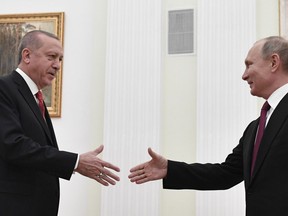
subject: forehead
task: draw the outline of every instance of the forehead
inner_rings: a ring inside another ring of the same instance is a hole
[[[257,58],[261,56],[261,50],[263,46],[264,42],[265,41],[258,41],[260,42],[256,42],[249,51],[246,58],[246,61],[251,60]]]
[[[63,56],[63,50],[62,45],[60,41],[54,38],[44,35],[39,35],[39,38],[42,40],[43,44],[43,45],[39,48],[44,50],[47,51],[53,51],[58,53],[62,53]]]

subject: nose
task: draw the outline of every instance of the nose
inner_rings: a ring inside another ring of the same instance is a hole
[[[61,61],[59,59],[55,59],[52,66],[54,69],[59,70],[60,69]]]
[[[247,80],[248,79],[248,75],[247,70],[245,70],[242,76],[243,81],[244,80]]]

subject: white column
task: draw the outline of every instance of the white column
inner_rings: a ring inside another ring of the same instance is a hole
[[[129,169],[133,166],[150,159],[147,152],[148,146],[159,151],[160,121],[160,98],[161,76],[161,0],[108,0],[107,57],[106,68],[104,130],[104,160],[110,161],[120,166],[121,170],[120,176],[121,180],[115,187],[102,187],[101,212],[101,216],[126,216],[130,215],[145,216],[154,216],[158,215],[159,209],[159,198],[161,190],[160,182],[153,182],[142,185],[136,185],[131,183],[128,179]]]
[[[256,98],[251,96],[249,87],[246,82],[242,81],[241,77],[245,69],[244,62],[248,49],[252,46],[256,39],[256,0],[243,0],[239,1],[223,0],[200,0],[198,7],[198,29],[197,36],[198,40],[197,47],[198,66],[197,71],[197,162],[222,162],[237,144],[243,132],[250,121],[257,117],[257,102]],[[241,184],[227,191],[201,192],[197,192],[196,199],[196,216],[206,216],[210,215],[217,216],[241,216],[245,215],[245,208],[244,183]]]

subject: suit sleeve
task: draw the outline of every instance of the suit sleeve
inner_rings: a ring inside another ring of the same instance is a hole
[[[170,189],[184,189],[207,190],[219,190],[228,189],[243,181],[243,175],[242,146],[240,143],[233,151],[233,153],[229,154],[225,161],[220,164],[203,164],[197,163],[189,164],[182,162],[168,160],[168,169],[167,176],[163,180],[163,188]]]

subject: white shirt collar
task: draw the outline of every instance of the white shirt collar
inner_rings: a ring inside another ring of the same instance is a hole
[[[288,83],[279,88],[271,94],[267,101],[269,101],[268,102],[270,106],[271,107],[267,113],[267,114],[266,125],[270,119],[271,116],[277,106],[283,98],[288,92]]]
[[[267,99],[269,100],[267,100],[272,109],[274,110],[282,99],[288,92],[288,83],[282,86],[272,93],[272,95]]]
[[[29,76],[19,68],[16,69],[16,70],[23,78],[27,84],[29,88],[33,95],[34,95],[39,91],[37,86]]]

